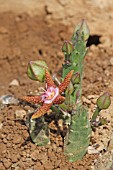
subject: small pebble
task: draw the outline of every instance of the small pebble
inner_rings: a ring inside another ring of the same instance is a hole
[[[9,85],[10,86],[19,86],[19,83],[17,79],[15,79],[11,81]]]
[[[16,110],[15,113],[17,119],[23,119],[26,115],[26,111],[24,110]]]
[[[83,96],[82,98],[83,102],[87,104],[91,104],[91,101]]]
[[[96,154],[100,152],[93,147],[94,146],[89,146],[88,149],[88,154]]]
[[[13,142],[14,144],[18,144],[23,142],[22,136],[18,134],[15,134],[13,138]]]
[[[11,165],[11,161],[8,159],[4,158],[3,161],[4,167],[7,169],[9,169]]]

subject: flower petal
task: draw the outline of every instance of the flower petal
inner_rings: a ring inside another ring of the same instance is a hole
[[[64,96],[58,95],[56,99],[54,100],[54,104],[60,104],[64,102],[65,98]]]
[[[63,82],[58,86],[59,90],[60,95],[65,89],[66,89],[69,84],[74,71],[75,70],[71,70],[66,76]]]
[[[41,96],[25,96],[21,98],[21,99],[30,103],[35,103],[35,104],[43,102],[42,101],[42,100]]]
[[[56,86],[53,81],[51,76],[49,72],[46,70],[45,74],[47,86],[47,88],[52,87],[54,87],[55,89]]]
[[[31,118],[34,119],[38,118],[44,115],[44,113],[45,115],[48,110],[49,110],[53,103],[49,103],[51,104],[43,104],[43,106],[41,106],[37,112],[33,114]]]

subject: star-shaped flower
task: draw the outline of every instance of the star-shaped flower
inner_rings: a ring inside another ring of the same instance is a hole
[[[36,96],[25,96],[21,99],[26,101],[28,102],[38,104],[36,103],[42,104],[42,105],[37,112],[33,114],[31,118],[34,119],[38,118],[42,116],[50,109],[53,104],[60,104],[64,102],[65,98],[65,97],[61,95],[64,90],[66,89],[70,82],[73,72],[73,70],[70,71],[66,76],[63,82],[57,87],[56,86],[52,79],[52,78],[49,72],[46,69],[45,76],[47,85],[47,89],[46,90],[42,95]]]

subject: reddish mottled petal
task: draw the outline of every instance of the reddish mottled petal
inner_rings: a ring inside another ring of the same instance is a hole
[[[51,104],[43,104],[43,106],[41,106],[37,112],[33,114],[31,118],[34,119],[38,118],[44,115],[44,113],[45,115],[48,110],[49,110],[53,103],[49,103]]]
[[[56,86],[53,81],[51,76],[49,72],[46,70],[45,76],[46,78],[47,88],[52,87],[54,87],[55,89]]]
[[[41,96],[25,96],[21,98],[21,99],[26,101],[30,103],[35,103],[35,104],[43,102],[41,101],[41,99],[42,101]]]
[[[75,70],[71,70],[66,76],[64,80],[59,86],[58,89],[59,87],[59,92],[60,94],[66,89],[69,84],[74,71]]]
[[[54,104],[60,104],[64,102],[65,99],[66,98],[60,95],[59,94],[55,100],[54,99]]]

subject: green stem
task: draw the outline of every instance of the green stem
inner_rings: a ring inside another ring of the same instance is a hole
[[[98,106],[97,107],[92,117],[92,122],[94,122],[99,114],[100,110],[101,111]]]

